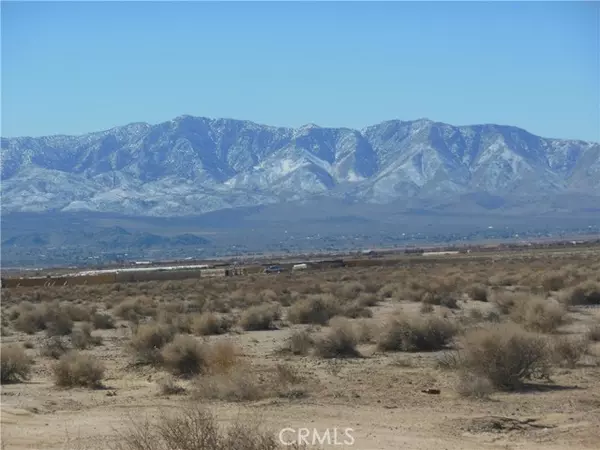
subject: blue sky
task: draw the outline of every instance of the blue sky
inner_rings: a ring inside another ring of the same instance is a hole
[[[539,2],[519,3],[497,2],[331,2],[202,3],[198,2],[122,2],[2,3],[2,136],[86,133],[138,121],[157,123],[183,114],[244,119],[273,125],[300,126],[307,123],[358,128],[390,119],[410,120],[423,117],[454,124],[495,123],[517,125],[541,136],[600,140],[600,10],[598,2]]]

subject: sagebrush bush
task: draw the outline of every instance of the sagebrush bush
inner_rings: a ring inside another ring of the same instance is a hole
[[[476,328],[467,332],[461,341],[456,360],[456,368],[463,372],[476,376],[487,378],[496,389],[513,390],[519,388],[525,380],[540,378],[548,378],[549,372],[550,351],[547,340],[542,336],[527,331],[515,324],[495,324],[485,328]]]
[[[212,312],[207,312],[202,314],[196,315],[192,318],[190,326],[191,332],[196,335],[203,336],[225,334],[231,329],[231,321],[227,318]]]
[[[263,305],[253,306],[243,311],[239,321],[239,324],[244,330],[249,331],[268,330],[274,328],[274,322],[280,318],[280,311],[279,307],[274,305],[265,304]]]
[[[0,379],[1,383],[8,383],[25,381],[29,378],[33,361],[27,355],[23,348],[14,344],[2,344],[0,351]]]
[[[161,350],[166,344],[172,341],[175,335],[175,330],[172,326],[156,323],[140,324],[131,338],[130,346],[138,363],[145,364],[155,364],[162,362]]]
[[[357,357],[361,355],[356,348],[358,341],[352,323],[346,319],[338,318],[338,320],[332,322],[330,329],[321,337],[315,340],[314,344],[317,355],[323,358],[340,358]]]
[[[157,313],[155,301],[147,297],[138,297],[128,298],[119,303],[114,309],[114,313],[117,317],[137,323],[142,317],[155,317]]]
[[[198,398],[220,400],[234,402],[254,401],[259,400],[267,396],[267,386],[263,385],[258,377],[248,367],[240,366],[226,372],[198,377],[194,384],[194,396]]]
[[[488,300],[488,290],[486,286],[482,284],[473,284],[467,288],[466,292],[472,300],[476,301],[487,302]]]
[[[289,308],[287,317],[290,322],[297,324],[316,324],[323,325],[327,324],[330,319],[339,313],[341,309],[337,300],[332,294],[314,294],[298,301]]]
[[[290,352],[295,355],[307,355],[313,347],[314,343],[314,340],[312,336],[308,331],[304,330],[300,330],[293,333],[288,340],[284,349]]]
[[[58,359],[70,350],[70,347],[66,337],[60,336],[53,336],[49,337],[42,342],[40,349],[40,355],[48,358]]]
[[[285,447],[278,442],[276,433],[263,431],[258,424],[235,422],[227,428],[221,428],[213,415],[199,406],[185,408],[174,414],[168,415],[164,412],[155,423],[132,420],[128,430],[119,434],[115,450],[228,450],[232,449],[241,450],[276,450]],[[300,448],[296,446],[291,448]]]
[[[589,341],[588,336],[559,336],[554,339],[551,349],[553,362],[563,367],[574,368],[579,360],[585,355],[589,347]]]
[[[95,313],[92,317],[92,322],[95,329],[114,329],[115,327],[114,318],[110,314],[102,313]]]
[[[209,360],[210,356],[208,352],[207,345],[201,343],[191,336],[185,335],[176,335],[172,342],[166,344],[161,353],[163,365],[175,375],[184,376],[190,376],[199,374],[205,372],[210,362]]]
[[[103,364],[91,355],[71,351],[61,357],[54,367],[53,371],[56,385],[63,387],[81,387],[96,388],[101,387],[101,383],[105,370]]]
[[[592,325],[589,329],[587,335],[589,340],[597,342],[600,342],[600,324],[595,324],[597,325]]]
[[[572,288],[566,291],[561,293],[561,300],[566,304],[570,306],[585,305],[600,305],[600,283],[589,280],[590,281],[583,282]]]
[[[96,346],[101,345],[102,341],[101,336],[92,336],[92,329],[91,324],[85,322],[78,327],[74,328],[71,334],[71,340],[73,347],[81,350],[86,349],[92,346]]]
[[[407,314],[398,314],[387,322],[382,329],[378,338],[377,346],[380,351],[402,351],[406,352],[429,351],[441,350],[447,346],[458,331],[457,326],[449,320],[434,315],[426,316],[422,316]]]
[[[547,333],[556,331],[557,328],[564,323],[566,316],[566,312],[562,306],[555,300],[536,296],[519,296],[518,300],[513,305],[510,312],[510,318],[516,322],[523,325],[526,330],[543,332]]]

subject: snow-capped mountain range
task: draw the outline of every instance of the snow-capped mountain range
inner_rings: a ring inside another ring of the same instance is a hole
[[[92,211],[154,216],[192,215],[229,208],[332,197],[346,201],[383,204],[432,199],[458,199],[467,194],[484,194],[502,198],[537,197],[567,194],[597,197],[600,208],[600,143],[542,138],[515,127],[494,125],[454,126],[423,119],[412,121],[388,121],[359,130],[308,125],[296,129],[261,125],[248,121],[182,116],[156,125],[137,123],[80,136],[64,136],[1,138],[2,213],[46,211]]]

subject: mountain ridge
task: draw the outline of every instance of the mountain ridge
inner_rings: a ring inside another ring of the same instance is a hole
[[[501,205],[505,199],[518,198],[532,200],[554,194],[598,196],[600,191],[600,143],[539,137],[515,126],[488,124],[455,126],[422,118],[412,121],[390,120],[361,129],[326,127],[310,124],[297,128],[268,126],[245,120],[182,116],[154,125],[138,122],[78,136],[65,135],[1,138],[2,204],[3,212],[82,211],[112,212],[148,216],[184,216],[231,208],[278,204],[282,202],[309,202],[324,196],[353,202],[383,204],[434,199],[458,202],[464,196],[488,196]]]

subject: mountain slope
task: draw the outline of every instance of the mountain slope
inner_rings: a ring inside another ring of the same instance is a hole
[[[246,121],[182,116],[171,121],[155,125],[138,123],[81,136],[54,136],[35,138],[1,138],[2,208],[4,213],[46,211],[94,211],[156,216],[189,215],[230,208],[274,204],[286,201],[311,201],[317,198],[337,198],[350,202],[385,203],[432,201],[449,204],[471,196],[493,199],[493,208],[501,207],[506,200],[520,199],[529,203],[553,195],[568,195],[574,199],[600,195],[600,145],[596,143],[542,138],[515,127],[494,125],[454,126],[423,119],[412,121],[388,121],[359,131],[345,128],[325,128],[309,125],[296,129],[265,126]]]

